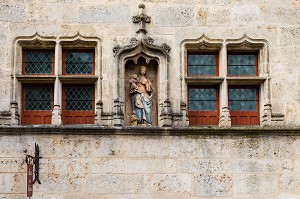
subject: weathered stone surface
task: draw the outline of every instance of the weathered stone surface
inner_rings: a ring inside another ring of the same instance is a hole
[[[271,140],[265,141],[262,143],[263,152],[262,156],[266,158],[279,158],[277,157],[286,158],[292,158],[294,154],[293,146],[296,140],[293,138],[284,138],[280,140],[268,138]],[[288,146],[290,147],[285,147]]]
[[[146,0],[140,2],[134,1],[116,0],[0,0],[0,125],[11,126],[13,110],[10,103],[16,99],[19,112],[22,116],[22,82],[14,74],[21,74],[22,62],[22,49],[16,39],[32,39],[34,34],[41,40],[53,40],[59,45],[63,39],[69,40],[98,38],[95,66],[95,75],[98,79],[95,85],[95,102],[102,102],[104,114],[99,124],[109,127],[95,126],[96,130],[88,131],[89,127],[83,126],[81,130],[66,130],[67,126],[61,126],[55,131],[52,126],[36,130],[40,127],[11,128],[7,134],[1,131],[0,142],[0,199],[23,199],[26,195],[26,170],[25,155],[34,155],[34,143],[38,143],[41,149],[40,172],[41,184],[34,184],[34,199],[165,199],[300,199],[300,139],[299,135],[300,115],[300,69],[300,4],[299,0]],[[248,49],[252,52],[259,50],[259,75],[269,80],[259,85],[259,115],[261,122],[265,111],[263,106],[270,102],[272,115],[283,115],[280,121],[273,120],[270,127],[242,127],[222,128],[206,126],[177,129],[181,122],[181,103],[185,102],[189,108],[187,87],[196,83],[188,84],[186,80],[187,72],[186,54],[190,51],[199,52],[200,46],[207,53],[207,47],[216,41],[222,43],[221,49],[213,49],[219,56],[219,77],[224,79],[220,84],[219,96],[220,110],[227,105],[225,87],[228,82],[226,61],[228,42],[242,42],[245,38],[247,41],[235,51],[244,52]],[[170,117],[174,117],[173,127],[129,130],[118,127],[112,130],[116,112],[114,105],[114,99],[122,100],[126,97],[118,94],[118,88],[124,67],[117,67],[126,60],[117,60],[112,51],[115,44],[128,45],[131,37],[142,38],[136,32],[140,24],[132,24],[132,17],[140,12],[138,8],[138,3],[144,3],[146,7],[144,13],[151,17],[151,23],[146,24],[147,36],[153,37],[155,44],[167,43],[170,47],[170,60],[162,61],[162,56],[154,50],[149,50],[148,54],[159,59],[157,77],[162,77],[155,91],[159,91],[169,82],[169,87],[158,99],[157,107],[166,100],[165,94],[171,102]],[[56,45],[55,70],[61,71],[62,60],[60,53],[66,47]],[[251,38],[253,42],[264,42],[263,50],[256,45],[249,44],[246,36],[240,39],[245,34]],[[188,50],[183,46],[183,42],[188,40],[193,43]],[[55,90],[55,99],[61,100],[61,90]],[[54,75],[59,81],[59,85],[66,85],[60,79],[59,75]],[[270,80],[270,96],[265,84]],[[206,38],[204,43],[199,39],[204,33]],[[273,125],[284,125],[278,130]],[[162,67],[166,62],[168,67]]]
[[[47,194],[47,195],[40,193],[34,193],[32,199],[54,199],[52,198],[59,199],[65,199],[69,197],[66,194],[65,196],[61,194]],[[75,198],[81,199],[78,195],[74,195],[76,196],[72,196]],[[24,198],[24,193],[23,196]]]
[[[56,4],[50,3],[52,4],[45,4],[34,3],[30,4],[28,12],[28,21],[33,22],[49,22],[56,23],[61,21],[62,20],[63,6],[58,5],[60,4]],[[53,13],[56,13],[54,16]]]
[[[176,173],[177,171],[177,163],[175,159],[165,159],[164,166],[164,173]]]
[[[191,160],[184,160],[178,161],[178,170],[179,172],[188,173],[192,173],[190,174],[197,173],[231,173],[235,171],[233,167],[233,161],[231,160],[223,159],[225,160],[217,159],[193,159]]]
[[[23,199],[24,198],[24,194],[0,194],[0,197],[3,199]]]
[[[135,160],[137,159],[93,159],[95,160],[91,160],[86,163],[90,166],[91,173],[102,173],[104,174],[111,173],[163,173],[164,161],[163,159],[144,159],[146,160],[141,159]]]
[[[289,172],[282,174],[280,177],[280,192],[286,192],[294,194],[299,193],[300,189],[300,174],[295,174],[291,172]]]
[[[140,193],[155,193],[159,192],[172,193],[180,193],[191,192],[192,186],[192,177],[191,175],[183,174],[157,174],[153,175],[147,175],[137,176],[136,179],[136,185],[135,192]]]
[[[0,172],[10,173],[15,172],[25,172],[27,167],[25,161],[25,159],[17,158],[0,158]]]
[[[268,159],[259,160],[255,159],[250,159],[252,160],[237,160],[233,163],[235,166],[234,172],[241,173],[274,173],[274,174],[280,171],[281,167],[281,163],[280,160]]]
[[[3,24],[0,28],[0,42],[6,42],[7,40],[7,36],[8,38],[10,31],[9,33],[9,28],[7,24],[6,26],[3,22]]]
[[[23,138],[20,136],[0,136],[0,145],[1,143],[0,152],[0,156],[1,158],[8,157],[6,158],[14,157],[23,158],[24,152],[26,149],[26,145]],[[19,143],[18,145],[15,143]],[[25,156],[24,157],[25,159]]]
[[[286,194],[282,193],[284,194],[280,194],[278,199],[288,199],[286,198],[291,199],[299,199],[300,198],[299,195],[295,194]]]
[[[81,7],[79,10],[79,16],[80,22],[85,23],[129,23],[131,18],[130,15],[129,9],[127,5],[122,5],[108,6],[100,5],[102,6],[97,6]]]
[[[26,19],[26,8],[24,5],[16,4],[0,4],[0,21],[15,22],[24,22]]]
[[[86,191],[93,193],[104,193],[102,194],[109,193],[122,193],[124,194],[129,193],[133,193],[134,189],[134,176],[132,175],[110,175],[112,174],[105,175],[93,174],[95,175],[91,175],[87,176],[86,181],[87,182],[85,186],[86,187]]]
[[[281,36],[280,41],[281,45],[285,46],[286,45],[292,45],[299,44],[300,42],[300,27],[298,26],[294,26],[292,27],[282,27],[281,30]]]
[[[79,198],[88,195],[92,198],[147,198],[164,197],[204,199],[219,197],[226,198],[272,199],[278,197],[277,193],[282,193],[294,195],[299,193],[300,182],[299,171],[298,144],[300,142],[298,137],[288,138],[284,137],[267,137],[263,139],[243,138],[210,139],[201,137],[177,137],[143,136],[139,137],[127,136],[100,136],[92,135],[88,136],[34,135],[36,136],[24,135],[22,136],[1,136],[0,141],[0,155],[4,156],[0,159],[1,193],[10,194],[14,193],[18,195],[8,195],[12,198],[18,198],[20,194],[25,192],[26,186],[26,166],[24,159],[26,154],[34,154],[34,142],[39,143],[41,151],[40,170],[40,179],[43,183],[34,185],[36,197]],[[206,148],[205,153],[201,153],[205,159],[198,157],[194,152],[200,151]],[[258,156],[249,156],[251,150]],[[265,198],[262,196],[267,194],[269,198]],[[273,155],[274,150],[279,155]],[[247,155],[242,155],[243,150]]]
[[[160,26],[189,26],[193,24],[194,18],[193,8],[188,6],[182,6],[180,7],[160,7],[156,8],[154,15],[155,20],[154,23],[155,25]]]
[[[19,193],[24,193],[26,190],[26,183],[23,182],[26,182],[26,175],[22,173],[0,173],[0,193],[4,194]]]
[[[37,182],[34,186],[35,192],[47,192],[54,193],[52,192],[61,193],[79,193],[81,194],[82,189],[85,185],[86,176],[80,173],[72,173],[70,172],[66,173],[62,173],[62,172],[58,174],[56,173],[50,173],[52,172],[46,173],[45,171],[40,173],[40,177],[39,179],[41,180],[42,184],[37,184]],[[25,182],[27,181],[23,181],[23,183]]]
[[[260,19],[262,22],[262,24],[277,24],[294,25],[299,24],[299,17],[300,13],[299,8],[298,6],[294,6],[287,4],[288,5],[277,6],[265,4],[265,5],[261,7],[261,12]]]
[[[277,180],[277,176],[273,174],[246,174],[244,175],[234,175],[235,185],[233,189],[234,189],[235,194],[255,194],[259,195],[270,194],[275,194],[278,192],[278,188],[277,188],[279,184]]]
[[[170,152],[169,144],[165,139],[161,140],[161,142],[156,142],[159,140],[154,138],[150,138],[143,140],[135,138],[129,139],[128,138],[124,140],[123,147],[123,155],[126,157],[153,157],[151,158],[158,157],[165,157],[169,156]]]
[[[188,159],[196,157],[198,152],[198,140],[196,139],[188,139],[179,137],[175,137],[171,140],[173,141],[172,144],[170,155],[171,157],[175,157],[186,158]]]
[[[231,12],[230,8],[226,7],[212,6],[202,7],[204,6],[197,8],[196,16],[197,22],[200,25],[210,25],[208,26],[215,25],[227,25],[231,23]]]
[[[250,5],[252,6],[233,6],[232,11],[233,23],[237,25],[256,25],[257,22],[259,18],[259,8],[258,6],[254,6]]]
[[[233,190],[233,180],[231,175],[225,174],[212,175],[210,174],[201,174],[197,176],[196,176],[194,180],[195,182],[194,195],[197,196],[209,197],[218,196],[226,197],[227,196],[232,196]]]
[[[250,142],[246,139],[238,139],[234,140],[230,139],[223,139],[218,138],[214,139],[204,139],[199,142],[199,157],[207,159],[208,158],[231,158],[232,156],[232,150],[235,149],[234,152],[235,154],[241,156],[239,157],[248,156],[257,156],[257,150],[252,150],[252,144],[248,147],[246,143],[244,142]],[[246,152],[246,154],[241,152],[242,151]]]
[[[90,199],[155,199],[159,198],[168,199],[176,199],[189,198],[190,195],[188,194],[174,194],[166,193],[168,194],[161,193],[157,194],[159,193],[145,194],[136,193],[134,194],[89,194],[86,196]]]

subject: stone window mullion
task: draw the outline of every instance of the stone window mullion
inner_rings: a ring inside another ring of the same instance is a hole
[[[51,123],[55,125],[59,125],[62,124],[61,116],[62,94],[62,86],[61,82],[58,77],[61,73],[62,69],[61,68],[61,58],[62,58],[61,54],[62,50],[59,41],[56,42],[55,51],[55,67],[54,74],[56,78],[54,84],[54,105],[53,110],[52,121]]]
[[[220,63],[219,67],[220,77],[224,77],[224,79],[221,84],[220,87],[220,110],[221,110],[219,122],[219,126],[223,127],[230,126],[231,126],[231,122],[230,118],[228,100],[228,84],[226,79],[227,73],[227,50],[226,45],[223,45],[220,50],[219,57]]]

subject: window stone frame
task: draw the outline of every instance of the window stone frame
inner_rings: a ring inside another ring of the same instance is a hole
[[[81,35],[79,32],[73,36],[63,36],[59,37],[47,36],[42,36],[37,32],[31,36],[22,36],[16,37],[13,41],[13,54],[12,77],[12,86],[11,109],[12,115],[11,124],[15,125],[19,125],[20,123],[21,97],[21,83],[44,83],[53,84],[54,88],[54,107],[52,111],[52,116],[51,125],[61,125],[62,123],[61,113],[62,97],[62,83],[83,83],[95,83],[95,100],[96,104],[95,113],[95,124],[101,124],[101,114],[98,101],[102,101],[102,74],[101,55],[102,51],[101,46],[101,39],[97,37],[89,37]],[[88,48],[91,49],[95,49],[95,74],[83,77],[79,76],[73,77],[62,76],[62,48],[84,49]],[[22,48],[35,49],[54,49],[54,75],[22,75]]]
[[[181,102],[183,104],[187,104],[187,91],[188,85],[196,84],[199,85],[220,85],[220,110],[219,127],[231,127],[231,122],[228,104],[228,85],[259,85],[259,102],[260,106],[259,108],[260,126],[283,125],[284,120],[284,116],[277,117],[278,114],[272,114],[271,104],[270,83],[271,78],[270,74],[269,51],[269,44],[267,40],[263,39],[254,39],[245,34],[241,38],[235,39],[210,39],[204,33],[199,39],[186,39],[181,42],[181,76],[186,81],[182,81]],[[187,72],[187,55],[190,50],[200,52],[219,51],[219,77],[188,77]],[[240,77],[227,76],[227,55],[229,51],[244,52],[249,52],[258,51],[258,76]]]

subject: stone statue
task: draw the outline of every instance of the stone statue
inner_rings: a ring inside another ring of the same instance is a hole
[[[131,101],[133,113],[131,118],[134,118],[134,114],[137,118],[137,124],[140,125],[144,125],[151,126],[152,124],[152,117],[151,119],[152,111],[152,89],[151,82],[147,79],[146,74],[146,70],[148,69],[144,66],[140,66],[140,74],[139,78],[135,73],[129,81],[130,85],[130,89]],[[133,125],[135,124],[131,122],[132,126]]]

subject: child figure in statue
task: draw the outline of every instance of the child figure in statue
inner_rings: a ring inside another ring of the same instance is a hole
[[[138,78],[136,74],[135,73],[129,81],[130,85],[130,93],[133,93],[138,91]]]

